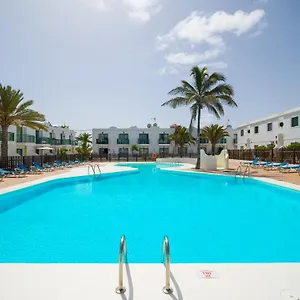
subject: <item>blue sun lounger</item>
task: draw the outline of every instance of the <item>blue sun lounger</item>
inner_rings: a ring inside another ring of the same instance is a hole
[[[297,173],[299,169],[300,171],[300,165],[293,164],[289,164],[285,166],[284,166],[279,169],[280,172],[291,172],[293,170],[297,171]]]
[[[258,163],[259,159],[259,158],[256,157],[253,161],[243,161],[239,163],[244,166],[249,165],[253,165],[257,163]]]

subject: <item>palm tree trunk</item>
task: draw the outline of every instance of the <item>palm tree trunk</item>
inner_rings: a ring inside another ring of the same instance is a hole
[[[216,155],[215,154],[215,144],[212,144],[212,156]]]
[[[7,157],[8,155],[8,127],[6,126],[1,126],[2,130],[2,135],[1,152],[1,157]]]
[[[180,145],[180,156],[182,159],[183,153],[183,145]]]
[[[200,149],[201,151],[200,142],[200,127],[201,111],[201,107],[199,106],[198,110],[198,114],[197,131],[197,156],[196,169],[200,169],[201,164],[200,159],[201,161],[201,154]]]

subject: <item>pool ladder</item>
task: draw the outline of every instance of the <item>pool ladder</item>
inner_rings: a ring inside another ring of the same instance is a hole
[[[94,176],[96,175],[96,167],[97,167],[99,174],[102,175],[102,174],[101,170],[98,164],[94,165],[89,164],[88,167],[88,174],[90,174],[90,168],[93,172]]]
[[[236,169],[235,180],[236,180],[238,175],[244,179],[246,176],[249,177],[250,177],[251,171],[250,166],[245,166],[247,167],[245,169],[243,173],[242,166],[240,166]]]
[[[117,294],[124,294],[126,291],[123,278],[124,269],[123,264],[124,266],[124,259],[126,264],[127,262],[128,264],[127,255],[127,251],[126,238],[124,234],[121,238],[120,242],[119,253],[119,276],[118,285],[115,291],[116,291]],[[166,275],[165,281],[165,285],[163,288],[163,292],[166,294],[172,294],[173,290],[170,283],[171,279],[170,262],[170,247],[169,240],[167,236],[165,236],[164,239],[163,243],[162,256],[161,262],[164,263],[165,261]],[[166,262],[165,260],[166,257]]]

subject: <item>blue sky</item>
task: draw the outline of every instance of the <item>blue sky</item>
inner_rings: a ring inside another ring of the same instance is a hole
[[[233,126],[298,106],[299,65],[300,42],[299,38],[300,18],[300,2],[296,0],[214,0],[208,1],[194,0],[8,0],[0,0],[1,7],[0,30],[1,38],[0,55],[1,59],[0,82],[22,90],[26,99],[35,99],[35,108],[46,115],[47,119],[54,124],[67,124],[76,129],[113,126],[124,127],[136,125],[144,127],[154,116],[161,127],[175,123],[189,125],[189,110],[184,108],[176,110],[160,106],[168,98],[168,91],[178,85],[181,79],[188,79],[192,65],[207,65],[210,71],[219,71],[225,74],[228,82],[234,86],[236,101],[239,107],[234,109],[226,109],[226,116],[218,122],[226,125],[228,118]],[[202,126],[216,121],[205,112]]]

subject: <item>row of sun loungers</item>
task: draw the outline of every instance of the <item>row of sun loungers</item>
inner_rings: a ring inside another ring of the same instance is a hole
[[[254,168],[258,168],[260,167],[264,169],[265,170],[277,170],[280,172],[289,172],[296,171],[300,176],[300,164],[290,164],[286,162],[279,163],[269,162],[265,162],[259,161],[259,158],[256,158],[252,161],[245,161],[240,163],[241,165],[246,166],[250,166]]]
[[[29,168],[24,165],[23,163],[19,163],[17,168],[14,169],[16,170],[9,170],[1,169],[0,167],[0,181],[3,181],[3,178],[8,177],[24,177],[29,174],[36,174],[44,172],[50,172],[58,169],[71,168],[85,163],[80,161],[81,160],[75,160],[77,161],[73,161],[65,162],[56,161],[52,164],[48,164],[46,163],[42,165],[41,165],[37,162],[33,162],[33,166],[29,167]]]

